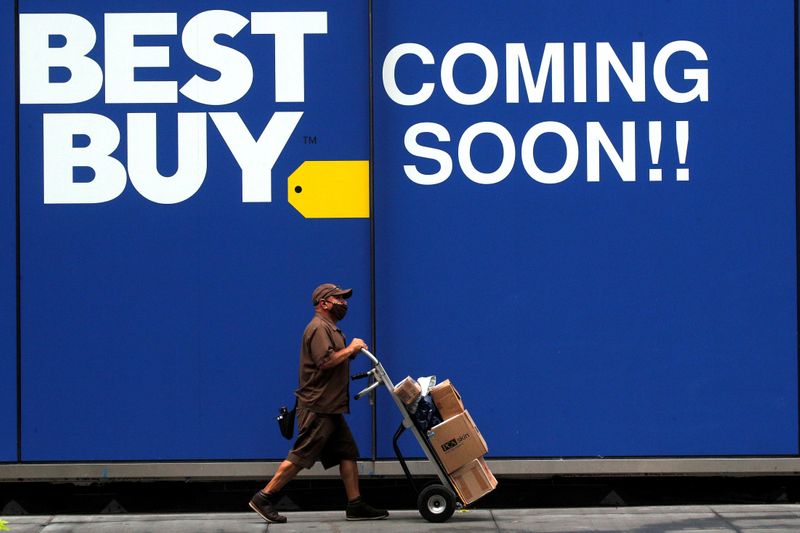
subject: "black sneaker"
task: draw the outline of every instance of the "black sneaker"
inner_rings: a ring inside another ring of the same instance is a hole
[[[268,497],[260,491],[253,496],[248,505],[265,520],[270,523],[287,523],[287,518],[279,514],[274,510],[272,498]]]
[[[386,519],[390,514],[385,510],[376,509],[367,504],[360,497],[358,499],[347,504],[346,513],[346,519],[354,521],[357,520],[375,520]]]

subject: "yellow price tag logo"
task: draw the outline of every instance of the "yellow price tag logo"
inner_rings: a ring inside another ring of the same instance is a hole
[[[306,161],[295,170],[288,178],[288,198],[291,205],[306,218],[369,218],[369,161],[357,160],[359,161]]]

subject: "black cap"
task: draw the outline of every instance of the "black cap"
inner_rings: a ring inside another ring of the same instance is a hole
[[[312,293],[312,305],[316,306],[319,302],[330,296],[338,296],[346,299],[351,297],[352,293],[352,289],[344,289],[334,284],[326,283],[318,286]]]

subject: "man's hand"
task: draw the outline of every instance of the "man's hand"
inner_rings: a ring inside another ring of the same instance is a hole
[[[362,349],[368,349],[367,345],[362,339],[358,338],[353,338],[348,348],[352,351],[352,355],[356,355]]]
[[[367,349],[367,344],[362,339],[354,338],[348,346],[336,352],[325,360],[319,367],[322,370],[337,366],[347,360],[355,358],[361,349]]]

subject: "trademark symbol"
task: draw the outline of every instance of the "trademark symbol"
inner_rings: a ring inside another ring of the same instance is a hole
[[[317,137],[315,136],[303,136],[304,144],[317,144]]]

